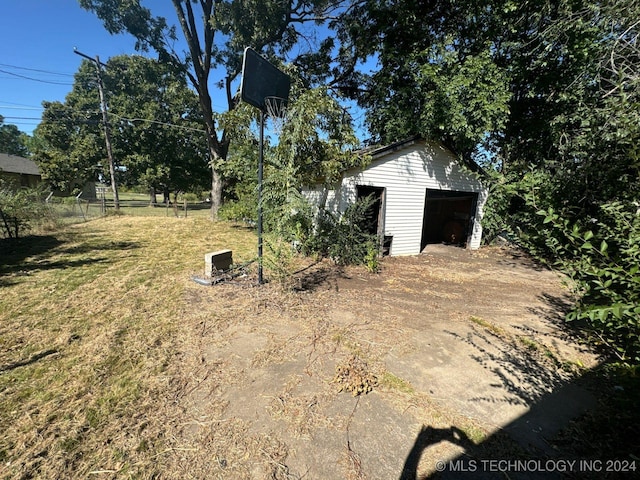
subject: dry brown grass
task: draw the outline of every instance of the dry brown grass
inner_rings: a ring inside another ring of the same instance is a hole
[[[213,224],[203,219],[109,217],[104,219],[69,227],[62,232],[44,237],[27,238],[19,244],[2,243],[3,262],[0,272],[0,413],[0,475],[4,478],[85,478],[89,476],[130,478],[158,475],[163,456],[172,448],[165,423],[176,416],[172,402],[181,318],[187,309],[182,299],[191,273],[202,273],[204,252],[223,248],[233,247],[236,260],[252,256],[253,236],[226,224]]]
[[[372,372],[365,360],[356,355],[353,355],[346,360],[340,363],[336,367],[336,373],[332,382],[338,385],[338,392],[344,391],[349,392],[354,396],[370,393],[378,384],[378,376]]]

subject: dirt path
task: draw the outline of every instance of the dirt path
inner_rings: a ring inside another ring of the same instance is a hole
[[[174,425],[173,454],[167,461],[167,471],[177,478],[239,478],[372,479],[417,478],[434,473],[438,460],[450,460],[464,453],[467,458],[541,457],[556,454],[550,441],[556,431],[594,402],[589,393],[573,381],[580,367],[594,363],[593,356],[577,347],[560,327],[560,310],[567,303],[566,291],[556,275],[511,252],[491,248],[476,252],[430,245],[425,255],[385,259],[382,273],[374,276],[357,269],[340,270],[323,263],[300,274],[297,293],[284,293],[274,284],[255,289],[246,285],[190,286],[186,298],[183,377],[176,379],[176,401],[183,412]]]

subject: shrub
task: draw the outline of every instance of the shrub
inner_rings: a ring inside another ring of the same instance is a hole
[[[249,223],[254,223],[257,218],[257,208],[255,200],[247,195],[238,200],[230,201],[224,203],[218,212],[218,216],[221,220],[225,220],[238,222],[243,221]]]
[[[606,347],[621,361],[628,364],[640,365],[640,214],[638,205],[633,203],[611,202],[601,206],[598,218],[593,218],[589,227],[570,222],[552,208],[538,211],[544,217],[543,224],[547,226],[546,244],[554,254],[555,260],[554,265],[571,278],[576,299],[576,303],[566,320],[583,323],[596,342]]]
[[[314,222],[309,214],[299,216],[296,223],[297,231],[304,235],[296,237],[304,254],[312,254],[321,257],[329,257],[338,265],[364,265],[371,271],[378,271],[379,240],[376,235],[368,233],[368,222],[370,210],[375,199],[367,197],[349,206],[342,215],[332,213],[326,210],[319,211]]]
[[[17,238],[44,220],[51,218],[53,214],[52,210],[43,202],[43,190],[38,188],[26,188],[14,189],[8,184],[4,182],[0,182],[0,230],[5,238]]]

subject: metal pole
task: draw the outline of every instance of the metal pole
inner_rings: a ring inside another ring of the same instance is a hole
[[[263,241],[262,236],[263,230],[262,205],[263,171],[264,132],[265,113],[261,110],[260,119],[259,157],[258,170],[258,217],[257,221],[258,237],[258,284],[263,284],[263,264],[262,260],[263,254]]]
[[[100,62],[98,55],[94,59],[74,49],[74,53],[75,53],[95,63],[98,87],[101,105],[106,148],[109,161],[109,167],[111,179],[111,183],[114,199],[114,206],[116,211],[119,211],[120,205],[116,179],[115,176],[115,162],[113,156],[107,112],[107,106],[104,94],[101,72],[101,67],[105,65]]]

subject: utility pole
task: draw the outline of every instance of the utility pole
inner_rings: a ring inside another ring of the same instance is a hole
[[[107,106],[104,94],[103,82],[102,81],[102,67],[107,65],[100,62],[98,55],[94,58],[80,52],[74,47],[74,53],[75,53],[89,60],[95,64],[96,69],[97,81],[100,98],[106,148],[109,161],[109,167],[111,179],[111,183],[114,199],[114,206],[116,211],[120,210],[119,198],[115,173],[115,162],[113,156],[107,112]]]

